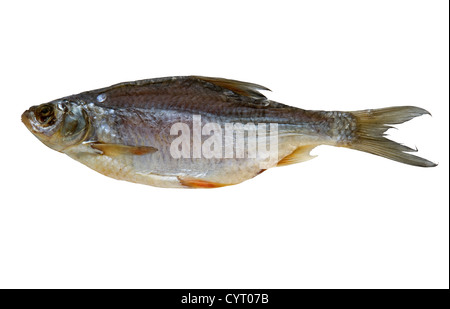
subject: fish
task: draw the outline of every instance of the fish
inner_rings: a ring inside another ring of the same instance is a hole
[[[386,131],[396,125],[430,113],[425,109],[413,106],[401,106],[353,111],[333,111],[307,110],[287,105],[268,99],[262,92],[270,89],[257,84],[230,79],[199,76],[176,76],[120,83],[108,87],[68,96],[46,103],[31,107],[22,114],[22,122],[43,144],[76,160],[96,171],[112,178],[159,187],[180,188],[216,188],[238,184],[253,178],[272,167],[289,165],[309,160],[315,157],[309,153],[317,146],[326,145],[348,148],[369,153],[413,166],[434,167],[435,163],[410,153],[418,150],[388,139]]]

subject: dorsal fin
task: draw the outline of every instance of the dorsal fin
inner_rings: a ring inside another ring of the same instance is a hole
[[[264,95],[259,92],[259,90],[272,91],[269,89],[261,85],[257,84],[228,79],[211,77],[197,76],[189,76],[192,78],[207,82],[234,92],[234,93],[256,99],[267,99]]]

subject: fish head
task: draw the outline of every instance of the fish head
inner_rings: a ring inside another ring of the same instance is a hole
[[[89,129],[89,117],[86,111],[78,103],[67,100],[58,100],[31,107],[22,114],[22,121],[31,133],[32,133],[42,142],[49,147],[58,151],[62,151],[68,147],[81,143],[87,136]]]

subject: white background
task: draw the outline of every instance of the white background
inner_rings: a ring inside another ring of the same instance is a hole
[[[0,52],[1,112],[0,288],[381,288],[448,288],[449,284],[449,117],[449,80],[448,1],[73,1],[3,1],[0,7],[1,48]],[[20,115],[28,107],[68,95],[125,81],[166,76],[191,74],[224,77],[259,83],[273,89],[267,95],[274,100],[308,109],[353,110],[401,105],[415,105],[428,109],[434,117],[424,116],[401,126],[393,135],[394,139],[419,148],[419,154],[440,164],[435,168],[417,168],[352,150],[322,146],[313,151],[319,157],[306,163],[273,169],[240,185],[213,190],[162,189],[110,179],[43,145],[21,124]]]

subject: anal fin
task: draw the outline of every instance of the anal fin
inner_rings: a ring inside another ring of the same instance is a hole
[[[297,148],[290,154],[286,156],[278,162],[277,166],[284,166],[307,161],[316,157],[317,156],[312,156],[310,155],[310,151],[316,147],[318,145],[304,145],[306,146],[301,146]]]

